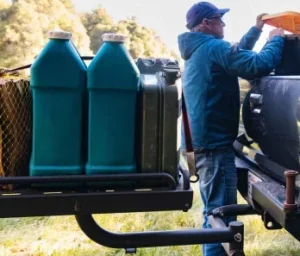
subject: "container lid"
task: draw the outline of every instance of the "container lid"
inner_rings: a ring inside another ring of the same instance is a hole
[[[121,42],[121,43],[125,42],[126,38],[124,35],[120,34],[108,33],[106,33],[102,35],[102,37],[103,41],[108,42]]]
[[[51,39],[61,39],[70,40],[72,37],[72,33],[70,32],[65,31],[61,30],[53,30],[48,32],[48,38]]]
[[[267,15],[263,16],[262,20],[264,20],[266,24],[277,28],[281,28],[285,30],[294,34],[299,34],[300,32],[300,13],[292,11],[285,11],[287,12],[276,13],[278,14]]]

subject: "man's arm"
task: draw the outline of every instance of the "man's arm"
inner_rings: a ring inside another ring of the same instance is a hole
[[[260,37],[262,30],[259,30],[256,26],[252,26],[249,31],[242,37],[238,45],[239,48],[241,49],[248,50],[252,50],[254,47],[256,43]]]
[[[265,22],[262,19],[262,17],[266,15],[266,13],[264,13],[257,16],[256,25],[250,28],[250,29],[241,39],[238,45],[239,48],[242,49],[247,50],[251,50],[254,48],[255,44],[258,40],[259,39],[262,32],[263,27]]]
[[[283,34],[283,30],[277,29],[270,33],[270,37],[269,41],[265,46],[263,50],[258,53],[252,51],[246,50],[241,49],[233,50],[229,43],[222,40],[213,40],[209,43],[212,44],[210,48],[210,57],[213,62],[220,66],[229,74],[233,76],[240,77],[246,79],[252,79],[257,78],[268,75],[276,66],[280,64],[282,58],[282,54],[284,43]]]

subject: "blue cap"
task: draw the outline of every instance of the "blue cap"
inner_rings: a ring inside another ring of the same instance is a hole
[[[212,4],[208,2],[200,2],[195,4],[187,11],[186,18],[187,23],[186,28],[191,29],[202,22],[204,18],[210,18],[218,14],[223,15],[229,11],[231,10],[229,9],[219,9],[215,6]]]

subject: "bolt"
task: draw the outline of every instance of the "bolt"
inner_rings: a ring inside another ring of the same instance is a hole
[[[79,212],[81,207],[80,208],[80,204],[76,201],[74,206],[74,210],[75,212]]]
[[[289,171],[285,171],[286,183],[286,200],[284,204],[284,209],[287,210],[295,210],[297,207],[297,205],[295,201],[295,185],[296,177],[298,173],[297,172],[292,170],[287,170]]]
[[[234,240],[239,243],[242,241],[242,234],[238,233],[234,235]]]

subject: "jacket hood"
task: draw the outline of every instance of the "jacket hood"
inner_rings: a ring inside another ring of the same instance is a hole
[[[182,58],[185,60],[189,59],[193,52],[201,45],[205,42],[214,38],[212,35],[205,34],[200,32],[186,32],[178,36],[178,40],[179,50]]]

